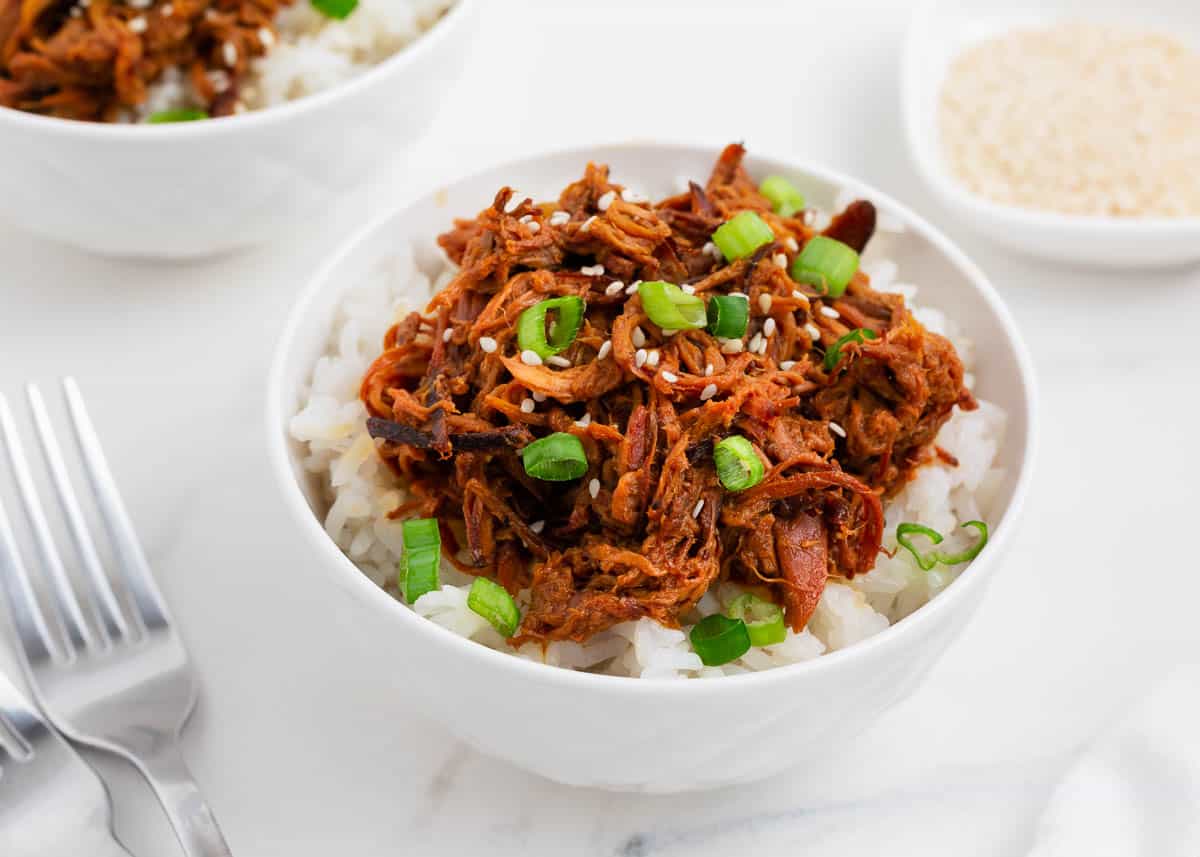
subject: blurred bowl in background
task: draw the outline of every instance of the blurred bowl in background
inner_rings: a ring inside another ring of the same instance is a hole
[[[1073,215],[1000,204],[971,191],[951,174],[940,147],[938,122],[939,97],[950,65],[967,47],[1019,27],[1044,27],[1063,20],[1121,24],[1168,33],[1200,50],[1200,18],[1193,3],[1174,0],[1150,0],[1131,6],[1118,0],[1017,0],[1000,8],[988,0],[924,0],[914,11],[902,52],[901,109],[908,144],[918,171],[937,197],[958,220],[1008,248],[1032,256],[1064,262],[1121,267],[1167,266],[1200,260],[1200,217],[1128,217]]]
[[[155,125],[119,125],[71,121],[0,108],[0,145],[9,166],[0,172],[0,216],[37,234],[110,256],[157,258],[201,257],[269,241],[316,219],[420,138],[435,116],[464,65],[478,15],[479,0],[459,0],[429,31],[385,61],[347,82],[286,104],[217,120]]]

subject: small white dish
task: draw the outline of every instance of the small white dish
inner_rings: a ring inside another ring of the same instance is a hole
[[[308,569],[326,584],[325,610],[344,656],[361,663],[383,662],[373,686],[389,689],[398,717],[414,708],[477,749],[561,783],[618,790],[678,792],[762,779],[803,760],[830,765],[863,729],[907,696],[954,640],[978,607],[990,579],[999,571],[1022,509],[1034,460],[1036,399],[1032,364],[1015,322],[986,278],[948,239],[908,209],[868,186],[820,166],[750,154],[744,162],[753,177],[780,174],[790,177],[813,205],[829,210],[842,191],[873,200],[882,215],[905,231],[876,234],[865,255],[892,258],[906,280],[920,284],[923,301],[957,320],[975,345],[977,393],[1007,410],[1009,420],[999,462],[1007,471],[991,512],[992,536],[987,548],[953,584],[917,612],[867,640],[804,663],[724,678],[667,681],[575,672],[514,657],[463,638],[417,614],[377,586],[340,550],[322,526],[328,503],[303,464],[304,450],[287,433],[346,292],[412,244],[421,249],[459,217],[486,208],[502,185],[514,186],[537,199],[552,199],[592,161],[610,165],[614,179],[656,197],[673,193],[676,176],[706,179],[719,151],[705,147],[646,143],[602,146],[534,155],[453,182],[364,226],[323,266],[298,300],[279,341],[267,387],[267,422],[270,463],[284,503],[311,552]],[[379,764],[403,764],[403,759],[381,759]]]
[[[34,233],[107,256],[173,259],[201,257],[268,242],[313,221],[425,133],[466,61],[480,7],[479,0],[459,0],[432,28],[398,53],[348,81],[288,103],[217,120],[154,125],[125,125],[74,121],[0,108],[0,149],[7,162],[0,172],[0,216]]]
[[[1191,0],[1149,0],[1133,5],[1117,0],[1015,0],[1000,8],[988,0],[924,0],[913,13],[902,54],[901,97],[903,121],[910,150],[918,170],[938,198],[960,221],[1012,250],[1057,261],[1119,267],[1169,266],[1200,260],[1200,217],[1146,218],[1071,215],[998,204],[966,189],[948,170],[940,148],[937,117],[940,94],[950,64],[966,47],[1018,27],[1043,27],[1063,19],[1119,23],[1167,32],[1200,50],[1200,19]]]

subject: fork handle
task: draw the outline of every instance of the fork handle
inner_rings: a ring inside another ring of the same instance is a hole
[[[166,813],[186,857],[232,857],[231,852],[218,826],[214,816],[201,794],[176,745],[172,742],[160,744],[152,755],[144,756],[133,760],[151,786]]]

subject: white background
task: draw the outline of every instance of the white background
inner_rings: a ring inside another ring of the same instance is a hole
[[[656,855],[1023,854],[1049,789],[1080,746],[1171,663],[1198,657],[1197,484],[1198,271],[1072,272],[994,251],[936,207],[911,170],[898,120],[898,49],[908,14],[900,5],[857,2],[485,2],[483,30],[468,68],[427,140],[384,179],[320,223],[276,246],[198,264],[165,265],[97,259],[0,225],[0,391],[18,401],[22,382],[74,374],[84,388],[143,539],[202,676],[204,693],[184,747],[237,855]],[[459,747],[438,725],[394,717],[324,622],[320,592],[280,505],[264,459],[263,386],[276,334],[306,276],[341,238],[372,213],[458,174],[532,150],[571,143],[664,138],[721,145],[738,138],[763,151],[823,161],[898,196],[959,240],[993,278],[1027,334],[1042,382],[1041,458],[1023,529],[980,614],[915,697],[878,723],[836,769],[799,771],[756,786],[691,796],[647,797],[574,790],[550,784]],[[176,847],[147,790],[120,763],[101,762],[115,793],[118,831],[136,855],[174,855]]]

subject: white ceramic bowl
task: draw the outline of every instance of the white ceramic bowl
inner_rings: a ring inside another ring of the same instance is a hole
[[[0,107],[0,148],[7,166],[0,170],[0,216],[37,233],[106,255],[161,258],[199,257],[268,241],[312,220],[423,134],[464,63],[478,13],[478,0],[460,0],[436,25],[405,49],[349,82],[287,104],[213,121],[143,126],[115,125],[62,120]]]
[[[996,203],[968,190],[950,174],[941,155],[937,118],[939,97],[950,64],[966,47],[1019,26],[1043,27],[1061,19],[1122,23],[1169,32],[1200,50],[1200,17],[1192,0],[1146,0],[1133,5],[1119,0],[1014,0],[999,6],[991,0],[924,0],[913,13],[902,54],[901,99],[906,136],[917,169],[940,200],[959,220],[1006,247],[1038,257],[1087,265],[1133,267],[1175,265],[1200,259],[1200,217],[1168,218],[1125,218],[1073,215],[1031,210]]]
[[[868,251],[893,257],[904,280],[921,284],[923,303],[941,308],[962,323],[978,347],[977,385],[981,395],[1008,409],[1010,425],[1002,457],[1007,473],[987,549],[951,587],[915,614],[858,645],[794,666],[721,679],[658,681],[588,674],[532,663],[472,642],[422,618],[378,588],[330,540],[319,522],[325,510],[320,491],[300,465],[301,449],[288,437],[287,426],[318,357],[325,351],[336,308],[344,292],[406,242],[425,242],[449,226],[454,215],[471,215],[487,206],[500,185],[511,184],[538,198],[552,198],[592,160],[610,164],[615,178],[652,194],[669,194],[674,176],[706,177],[718,152],[700,147],[630,144],[540,155],[462,179],[363,228],[315,277],[293,311],[279,344],[268,386],[269,451],[284,501],[311,550],[311,569],[329,583],[328,615],[347,642],[347,657],[370,658],[390,653],[375,685],[393,687],[394,706],[426,714],[481,751],[563,783],[627,790],[672,791],[703,788],[764,777],[796,762],[833,752],[911,691],[975,611],[1013,536],[1033,461],[1034,393],[1031,363],[1013,321],[982,273],[934,228],[882,194],[824,168],[752,156],[746,162],[753,175],[780,173],[792,177],[813,203],[829,208],[839,188],[851,188],[909,226],[902,236],[877,235]]]

